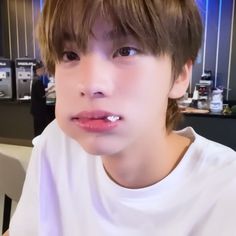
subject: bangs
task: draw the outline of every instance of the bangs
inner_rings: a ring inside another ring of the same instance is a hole
[[[56,8],[54,2],[54,8],[47,9],[48,14],[51,14],[50,21],[45,21],[49,24],[47,33],[48,35],[48,41],[46,43],[49,47],[49,51],[51,52],[52,60],[58,61],[61,57],[64,46],[66,42],[74,42],[80,50],[85,51],[87,47],[88,39],[92,34],[93,36],[92,28],[97,18],[101,17],[114,26],[114,30],[120,34],[125,35],[132,35],[146,49],[155,54],[161,53],[161,51],[165,51],[166,39],[167,39],[164,28],[161,23],[159,16],[152,8],[152,4],[146,4],[146,1],[138,0],[134,1],[128,0],[117,1],[111,0],[66,0],[68,1],[61,0],[56,2]],[[49,4],[49,5],[53,6],[53,4]]]
[[[89,37],[94,36],[92,30],[97,19],[101,18],[113,27],[112,31],[116,32],[119,35],[130,35],[141,44],[142,48],[147,52],[156,55],[167,54],[171,57],[173,70],[173,75],[178,75],[181,71],[184,64],[189,58],[194,62],[201,44],[202,27],[200,15],[195,4],[194,0],[152,0],[62,0],[46,0],[44,7],[38,26],[37,35],[41,51],[41,55],[50,73],[54,74],[55,70],[55,64],[61,59],[65,44],[71,42],[76,45],[80,51],[86,52]]]

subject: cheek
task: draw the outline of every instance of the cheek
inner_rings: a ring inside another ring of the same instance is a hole
[[[129,70],[124,73],[122,73],[117,77],[121,78],[119,80],[118,92],[125,94],[129,97],[134,97],[137,101],[139,100],[145,102],[149,99],[159,99],[165,97],[167,100],[170,87],[170,79],[171,73],[164,73],[162,69],[152,66],[148,66],[144,67],[140,67],[133,70]]]
[[[73,91],[72,89],[74,86],[73,77],[72,77],[70,72],[67,72],[69,71],[64,69],[59,67],[56,67],[55,76],[55,87],[57,95],[57,99],[60,100],[64,100],[69,98]]]
[[[71,82],[68,75],[64,70],[56,68],[55,75],[55,79],[56,99],[56,105],[55,110],[57,119],[58,117],[59,119],[61,115],[67,113],[71,107],[73,103],[72,101],[76,99],[72,97]]]
[[[59,66],[56,66],[55,73],[55,88],[58,95],[60,95],[61,89],[62,83],[63,85],[63,81],[62,79],[64,76],[63,70],[60,70]],[[60,96],[57,97],[60,98]]]

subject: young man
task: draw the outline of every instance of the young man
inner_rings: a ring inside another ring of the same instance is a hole
[[[54,106],[50,106],[46,104],[46,94],[45,89],[47,88],[49,81],[49,79],[44,66],[42,62],[38,61],[35,67],[35,71],[36,79],[35,77],[32,84],[31,93],[31,110],[30,110],[33,117],[34,129],[34,137],[40,135],[45,128],[55,117]]]
[[[55,75],[56,89],[56,120],[49,125],[40,137],[36,140],[21,199],[10,225],[10,236],[47,235],[60,236],[112,236],[124,236],[163,235],[168,236],[207,235],[235,235],[236,203],[236,155],[233,150],[199,136],[190,127],[178,132],[173,131],[178,112],[176,100],[185,94],[193,64],[200,46],[202,29],[200,17],[194,0],[66,0],[46,0],[38,31],[40,46],[46,64],[51,74]]]

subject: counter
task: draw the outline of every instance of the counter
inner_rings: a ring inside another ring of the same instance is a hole
[[[9,101],[1,100],[0,103],[0,142],[3,143],[8,143],[22,145],[27,145],[27,146],[31,145],[33,136],[33,118],[31,114],[30,113],[30,102],[28,101]]]
[[[185,128],[183,127],[190,126],[194,128],[196,132],[205,137],[212,140],[223,144],[230,147],[235,150],[236,150],[236,115],[234,114],[227,114],[227,115],[215,113],[209,113],[183,113],[183,117],[182,121],[177,128],[178,129]]]

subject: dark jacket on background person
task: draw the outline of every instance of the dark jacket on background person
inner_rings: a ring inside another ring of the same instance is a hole
[[[31,113],[33,117],[34,121],[34,136],[37,136],[41,134],[44,129],[55,117],[55,107],[52,105],[47,105],[46,102],[45,89],[47,85],[47,84],[44,83],[45,77],[40,76],[39,78],[34,79],[32,83],[31,94]]]

